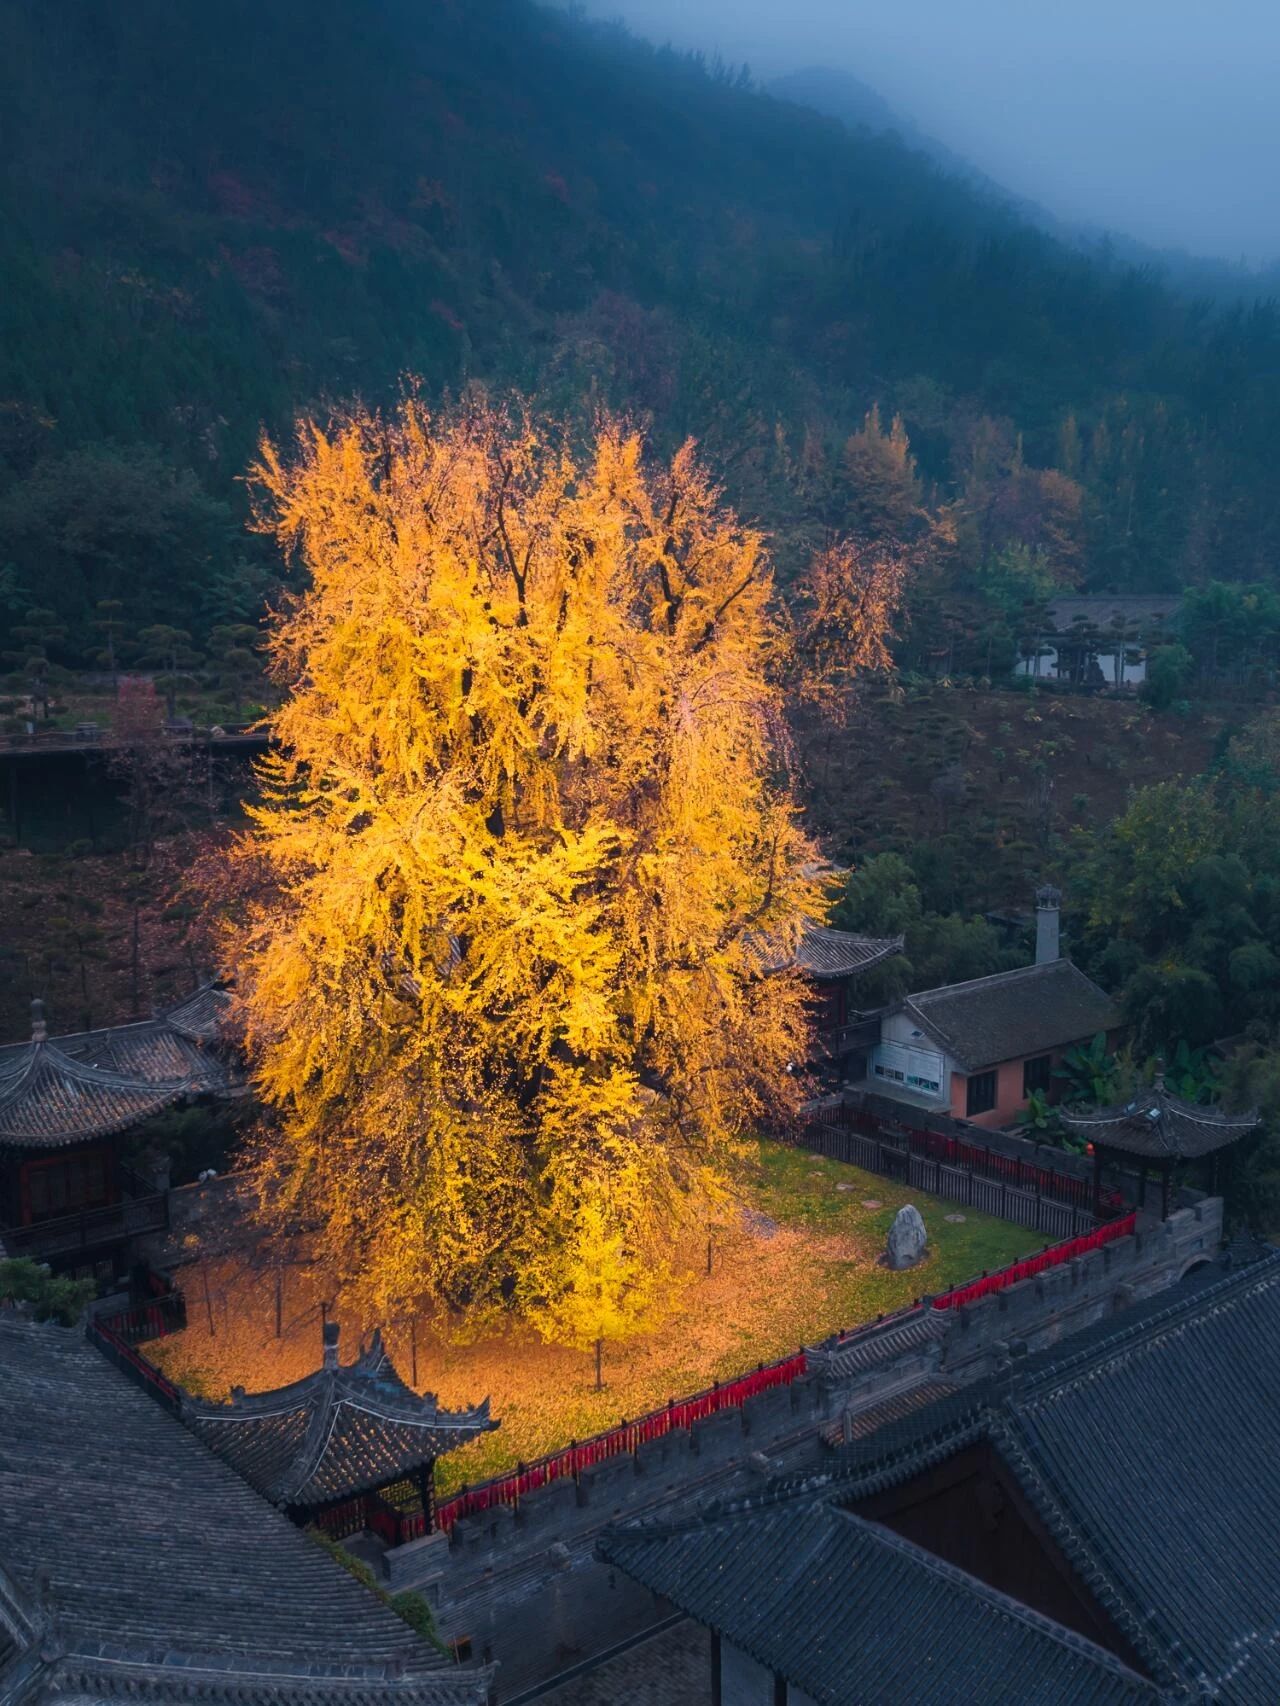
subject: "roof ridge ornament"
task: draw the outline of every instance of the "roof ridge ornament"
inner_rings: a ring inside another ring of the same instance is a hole
[[[322,1365],[325,1370],[337,1371],[339,1367],[339,1351],[340,1323],[335,1320],[326,1320],[322,1330],[322,1342],[323,1348]]]
[[[30,1009],[32,1026],[31,1039],[34,1043],[42,1043],[48,1041],[48,1034],[43,1002],[39,997],[31,1000]]]

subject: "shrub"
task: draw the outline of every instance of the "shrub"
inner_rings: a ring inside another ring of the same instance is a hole
[[[78,1280],[52,1274],[49,1268],[28,1258],[0,1259],[0,1300],[30,1304],[38,1321],[52,1320],[65,1327],[75,1326],[97,1292],[93,1280]]]

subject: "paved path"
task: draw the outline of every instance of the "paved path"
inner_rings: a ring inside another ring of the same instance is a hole
[[[538,1697],[536,1706],[705,1706],[710,1697],[709,1638],[706,1629],[688,1620],[633,1647],[616,1658]]]

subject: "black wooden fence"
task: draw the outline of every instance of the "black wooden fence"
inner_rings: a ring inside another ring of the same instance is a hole
[[[927,1192],[1059,1239],[1074,1237],[1096,1227],[1089,1182],[1073,1172],[1010,1155],[983,1143],[980,1133],[965,1130],[964,1138],[901,1126],[893,1130],[865,1111],[831,1106],[818,1111],[800,1127],[791,1140],[820,1154],[889,1178],[906,1187]],[[1120,1210],[1119,1200],[1110,1192],[1103,1210]]]

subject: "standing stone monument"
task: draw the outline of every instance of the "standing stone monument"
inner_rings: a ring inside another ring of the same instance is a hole
[[[888,1235],[885,1261],[889,1268],[896,1271],[911,1268],[923,1258],[927,1245],[927,1231],[922,1217],[914,1205],[906,1204],[897,1212]]]

